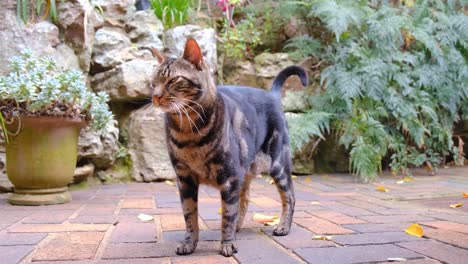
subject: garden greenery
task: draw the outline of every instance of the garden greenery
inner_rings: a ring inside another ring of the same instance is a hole
[[[176,25],[182,25],[186,21],[189,11],[192,6],[192,0],[151,0],[151,8],[154,12],[157,17],[162,21],[165,28],[170,28]]]
[[[103,130],[107,124],[113,120],[113,114],[111,113],[107,104],[108,96],[105,92],[94,93],[88,89],[82,79],[82,73],[78,71],[60,71],[57,66],[55,61],[51,59],[43,57],[39,58],[30,50],[26,50],[21,53],[21,56],[13,57],[10,61],[10,65],[11,73],[6,76],[0,76],[0,106],[1,116],[7,121],[22,115],[35,116],[48,116],[78,118],[90,122],[91,127],[97,130]]]
[[[461,153],[454,144],[453,126],[455,122],[468,118],[468,17],[463,13],[467,1],[447,0],[392,1],[314,0],[310,1],[285,1],[301,9],[307,9],[306,16],[310,19],[315,19],[335,36],[328,42],[308,36],[301,36],[289,41],[288,46],[297,55],[315,56],[324,62],[325,68],[321,73],[321,89],[308,98],[311,107],[302,114],[294,116],[290,123],[291,143],[293,150],[299,150],[309,141],[322,137],[331,130],[336,132],[340,142],[350,150],[351,171],[369,181],[380,173],[383,159],[388,157],[393,173],[409,174],[408,167],[424,165],[437,169],[447,155],[454,155],[454,160],[459,161]]]

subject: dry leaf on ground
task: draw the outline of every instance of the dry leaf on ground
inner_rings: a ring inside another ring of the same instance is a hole
[[[218,209],[218,214],[222,214],[223,213],[223,209],[221,208]]]
[[[332,236],[320,235],[315,235],[311,238],[314,240],[321,240],[330,241],[332,238]]]
[[[264,223],[264,225],[269,226],[273,226],[278,225],[280,220],[279,219],[278,217],[277,219],[275,219],[272,221],[271,221]]]
[[[376,189],[382,192],[388,192],[389,190],[383,186],[380,185],[376,187]]]
[[[460,203],[455,203],[457,204],[451,204],[450,207],[453,208],[457,208],[462,206],[464,204]]]
[[[318,205],[321,203],[317,201],[313,201],[309,204],[314,205]]]
[[[468,192],[464,192],[462,193],[464,198],[468,198]]]
[[[421,237],[424,235],[424,231],[420,225],[418,224],[411,224],[405,231],[405,233],[409,234],[414,236]]]
[[[291,179],[295,179],[299,178],[295,175],[290,176],[293,178]]]
[[[308,178],[305,178],[305,182],[310,182],[311,181],[310,177],[306,177]]]
[[[165,184],[172,186],[175,186],[175,183],[174,182],[169,180],[165,180]]]
[[[259,223],[263,224],[267,224],[269,222],[273,222],[280,218],[277,216],[270,216],[257,213],[256,212],[253,216],[253,220]]]
[[[414,179],[414,178],[409,176],[406,177],[405,176],[403,180],[406,182],[415,180]]]
[[[403,184],[406,182],[403,180],[400,180],[396,181],[396,184]]]
[[[270,185],[274,184],[274,180],[272,178],[269,182]]]
[[[154,217],[150,215],[140,213],[137,217],[139,220],[147,222],[147,221],[151,221],[154,220]]]

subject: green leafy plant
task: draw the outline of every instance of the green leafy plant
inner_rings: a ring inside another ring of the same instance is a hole
[[[16,118],[23,116],[47,116],[77,118],[88,121],[91,127],[97,130],[103,130],[107,124],[113,120],[113,115],[110,111],[107,102],[109,98],[106,92],[100,92],[96,94],[89,90],[82,79],[82,73],[78,71],[60,71],[57,66],[55,61],[51,59],[43,57],[37,57],[31,50],[26,50],[21,53],[21,56],[13,57],[10,61],[10,65],[11,73],[6,76],[0,76],[0,109],[1,115],[5,120],[5,122],[11,122]],[[6,129],[3,127],[4,134]]]
[[[58,18],[57,11],[57,0],[36,0],[35,11],[35,15],[39,17],[39,16],[43,15],[45,17],[49,17],[55,24]],[[26,24],[28,21],[29,13],[28,15],[28,10],[30,6],[30,0],[17,0],[17,18],[22,21]]]
[[[151,7],[155,14],[163,23],[166,28],[170,28],[175,25],[182,25],[186,21],[189,11],[193,5],[192,1],[188,0],[151,0]]]
[[[288,45],[291,50],[303,56],[318,55],[328,66],[321,72],[322,88],[309,98],[311,107],[305,111],[305,115],[318,116],[328,114],[330,119],[304,119],[300,125],[290,123],[290,130],[292,135],[308,126],[320,132],[308,133],[310,140],[330,129],[338,131],[339,142],[350,149],[351,171],[368,180],[375,178],[381,169],[383,160],[389,156],[390,167],[395,174],[410,174],[408,167],[425,165],[435,169],[443,162],[444,157],[455,151],[452,133],[454,123],[467,116],[468,90],[468,18],[464,13],[465,1],[420,0],[408,5],[398,3],[390,4],[385,1],[317,0],[311,2],[308,16],[319,20],[329,33],[334,35],[334,41],[322,45],[322,49],[312,41],[301,43],[292,39]],[[292,136],[292,145],[298,148],[307,143],[303,138],[298,139]]]

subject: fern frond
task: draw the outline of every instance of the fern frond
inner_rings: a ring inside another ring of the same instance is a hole
[[[286,116],[288,122],[289,130],[290,143],[292,154],[299,150],[310,141],[311,138],[315,136],[324,139],[324,133],[328,133],[330,129],[330,120],[333,114],[322,112],[316,112],[310,111],[306,113],[300,114],[287,113]]]

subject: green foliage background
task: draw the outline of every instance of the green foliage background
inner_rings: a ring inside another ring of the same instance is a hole
[[[340,143],[350,150],[351,170],[367,180],[375,178],[381,169],[382,159],[390,156],[392,173],[408,174],[408,167],[424,165],[435,168],[441,164],[446,155],[455,155],[454,160],[460,160],[459,153],[453,142],[453,127],[455,122],[468,118],[468,68],[467,63],[468,49],[468,19],[465,13],[466,1],[419,0],[415,1],[314,0],[310,1],[282,1],[283,10],[300,10],[297,14],[304,14],[304,20],[313,21],[306,26],[310,29],[324,27],[334,38],[306,36],[298,36],[288,41],[286,48],[296,57],[313,56],[319,58],[325,67],[321,73],[321,89],[308,98],[311,107],[302,114],[289,121],[292,150],[300,150],[308,141],[318,139],[330,131],[336,131]]]

